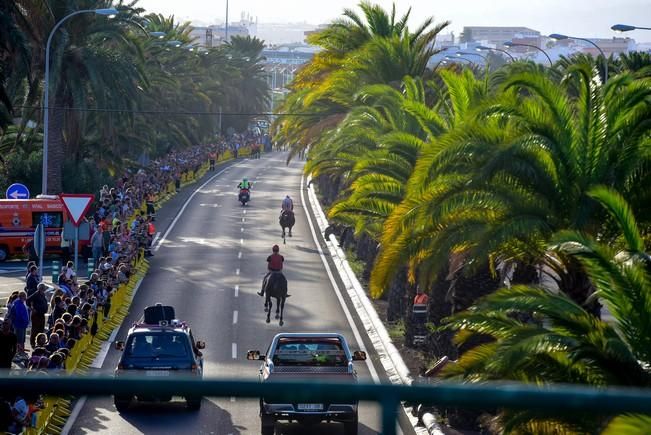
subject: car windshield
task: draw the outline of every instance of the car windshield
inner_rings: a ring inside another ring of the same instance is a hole
[[[272,360],[276,366],[346,366],[348,362],[340,341],[337,338],[332,340],[287,340],[279,342],[273,355]]]
[[[187,344],[188,339],[186,335],[166,332],[161,332],[157,333],[141,333],[132,335],[127,343],[125,351],[127,356],[138,358],[154,358],[161,357],[178,358],[187,357],[189,350]]]

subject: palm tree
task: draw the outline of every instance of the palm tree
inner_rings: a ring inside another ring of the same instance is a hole
[[[53,97],[49,104],[51,108],[84,108],[98,106],[130,110],[138,92],[138,85],[145,80],[138,65],[140,53],[136,37],[128,30],[136,25],[129,19],[135,13],[131,6],[124,6],[121,1],[117,6],[121,13],[115,20],[99,19],[88,13],[74,18],[55,33],[52,48],[52,72],[50,81]],[[79,146],[86,119],[83,111],[59,109],[51,109],[52,114],[49,126],[51,139],[48,160],[48,179],[51,192],[60,192],[62,187],[62,168],[66,154],[74,154]],[[48,24],[36,29],[40,32],[33,43],[37,46],[46,40],[51,28],[64,16],[77,9],[111,8],[112,2],[108,0],[85,0],[76,2],[64,1],[48,2],[44,5],[26,1],[20,3],[30,18],[40,16]],[[75,32],[67,32],[70,25],[74,26]],[[41,64],[37,70],[44,70]]]
[[[584,233],[573,231],[561,231],[552,238],[553,245],[582,264],[597,289],[597,294],[607,305],[616,322],[612,325],[599,320],[562,293],[555,293],[546,288],[521,286],[503,289],[478,301],[472,308],[451,318],[446,328],[456,331],[456,341],[460,344],[475,336],[490,337],[490,341],[465,352],[457,362],[446,369],[445,376],[469,382],[480,382],[488,380],[513,380],[538,383],[578,383],[599,386],[651,387],[651,374],[648,369],[651,358],[651,265],[650,258],[644,251],[644,242],[631,208],[620,194],[603,186],[595,186],[586,194],[604,207],[621,232],[619,254],[612,244],[605,244]],[[519,431],[541,433],[593,433],[602,429],[610,418],[581,415],[550,415],[534,410],[521,411],[503,411],[500,416],[505,432]],[[613,430],[647,417],[619,417],[611,422]]]
[[[433,272],[426,279],[436,275],[451,253],[463,252],[478,265],[490,258],[493,264],[499,261],[520,261],[526,264],[547,264],[560,278],[559,286],[568,292],[579,290],[574,297],[582,304],[591,288],[581,267],[570,258],[546,250],[547,242],[552,234],[563,229],[579,229],[595,234],[603,230],[602,216],[594,201],[586,193],[592,186],[605,183],[627,193],[635,193],[635,204],[645,204],[636,188],[648,178],[645,143],[649,128],[646,122],[651,107],[645,101],[651,89],[647,84],[628,75],[616,76],[603,88],[595,72],[587,64],[573,66],[562,87],[543,73],[536,71],[515,73],[503,82],[499,93],[468,114],[468,120],[439,140],[444,151],[423,158],[416,168],[410,185],[417,186],[387,221],[382,250],[372,276],[371,288],[377,295],[388,281],[398,265],[417,257],[423,269]]]
[[[314,116],[291,116],[279,118],[275,128],[278,133],[277,140],[290,146],[293,155],[320,141],[324,130],[329,130],[339,123],[354,104],[351,98],[363,86],[369,84],[391,84],[398,89],[404,75],[421,76],[426,73],[426,63],[434,52],[433,47],[436,36],[447,26],[447,21],[432,27],[433,19],[429,17],[411,33],[407,27],[410,11],[397,20],[394,6],[390,15],[379,6],[364,1],[358,4],[363,13],[363,18],[352,10],[345,9],[344,18],[334,22],[325,29],[310,36],[310,43],[323,48],[311,61],[298,72],[291,87],[292,93],[278,111],[302,114],[309,114]]]
[[[13,2],[3,2],[0,6],[0,131],[4,130],[12,121],[13,116],[14,96],[21,87],[21,82],[26,81],[28,87],[34,86],[31,68],[31,53],[26,35],[21,27],[25,22],[21,9]]]

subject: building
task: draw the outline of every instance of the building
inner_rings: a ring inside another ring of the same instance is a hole
[[[612,39],[602,38],[590,38],[590,41],[594,42],[604,53],[608,57],[612,56],[617,57],[622,53],[628,53],[636,49],[636,45],[635,40],[627,37],[626,38],[618,37],[613,37]],[[573,44],[580,52],[589,54],[595,57],[601,54],[599,50],[592,45],[585,41],[577,40],[572,40]]]
[[[461,38],[461,42],[470,42],[474,41],[486,44],[492,44],[496,46],[502,46],[504,42],[513,40],[515,38],[531,40],[539,40],[541,36],[540,32],[526,27],[503,27],[481,26],[464,26]]]

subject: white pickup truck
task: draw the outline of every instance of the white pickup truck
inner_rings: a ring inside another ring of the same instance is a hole
[[[247,360],[263,360],[259,377],[261,382],[286,381],[312,381],[357,382],[357,375],[352,362],[366,360],[366,354],[362,351],[351,352],[343,335],[332,333],[282,333],[276,335],[264,356],[257,350],[250,350],[247,354]],[[348,403],[270,403],[260,398],[261,435],[274,435],[276,421],[296,422],[306,424],[315,424],[323,421],[344,423],[345,435],[356,435],[358,431],[358,404],[355,400]]]

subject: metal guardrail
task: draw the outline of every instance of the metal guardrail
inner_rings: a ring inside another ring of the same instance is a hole
[[[139,394],[169,396],[193,396],[258,398],[262,396],[267,400],[309,403],[325,401],[346,402],[353,400],[379,402],[382,407],[382,434],[395,435],[398,404],[402,401],[440,406],[480,408],[534,409],[567,413],[573,411],[590,411],[608,415],[615,415],[628,412],[651,414],[651,389],[608,388],[602,389],[571,385],[558,385],[539,387],[522,384],[495,383],[482,385],[443,383],[435,385],[406,386],[387,384],[356,384],[307,382],[284,382],[262,383],[255,381],[237,381],[218,379],[154,378],[75,377],[71,376],[35,377],[1,376],[0,381],[0,391],[13,391],[57,395],[83,395],[98,396]]]

